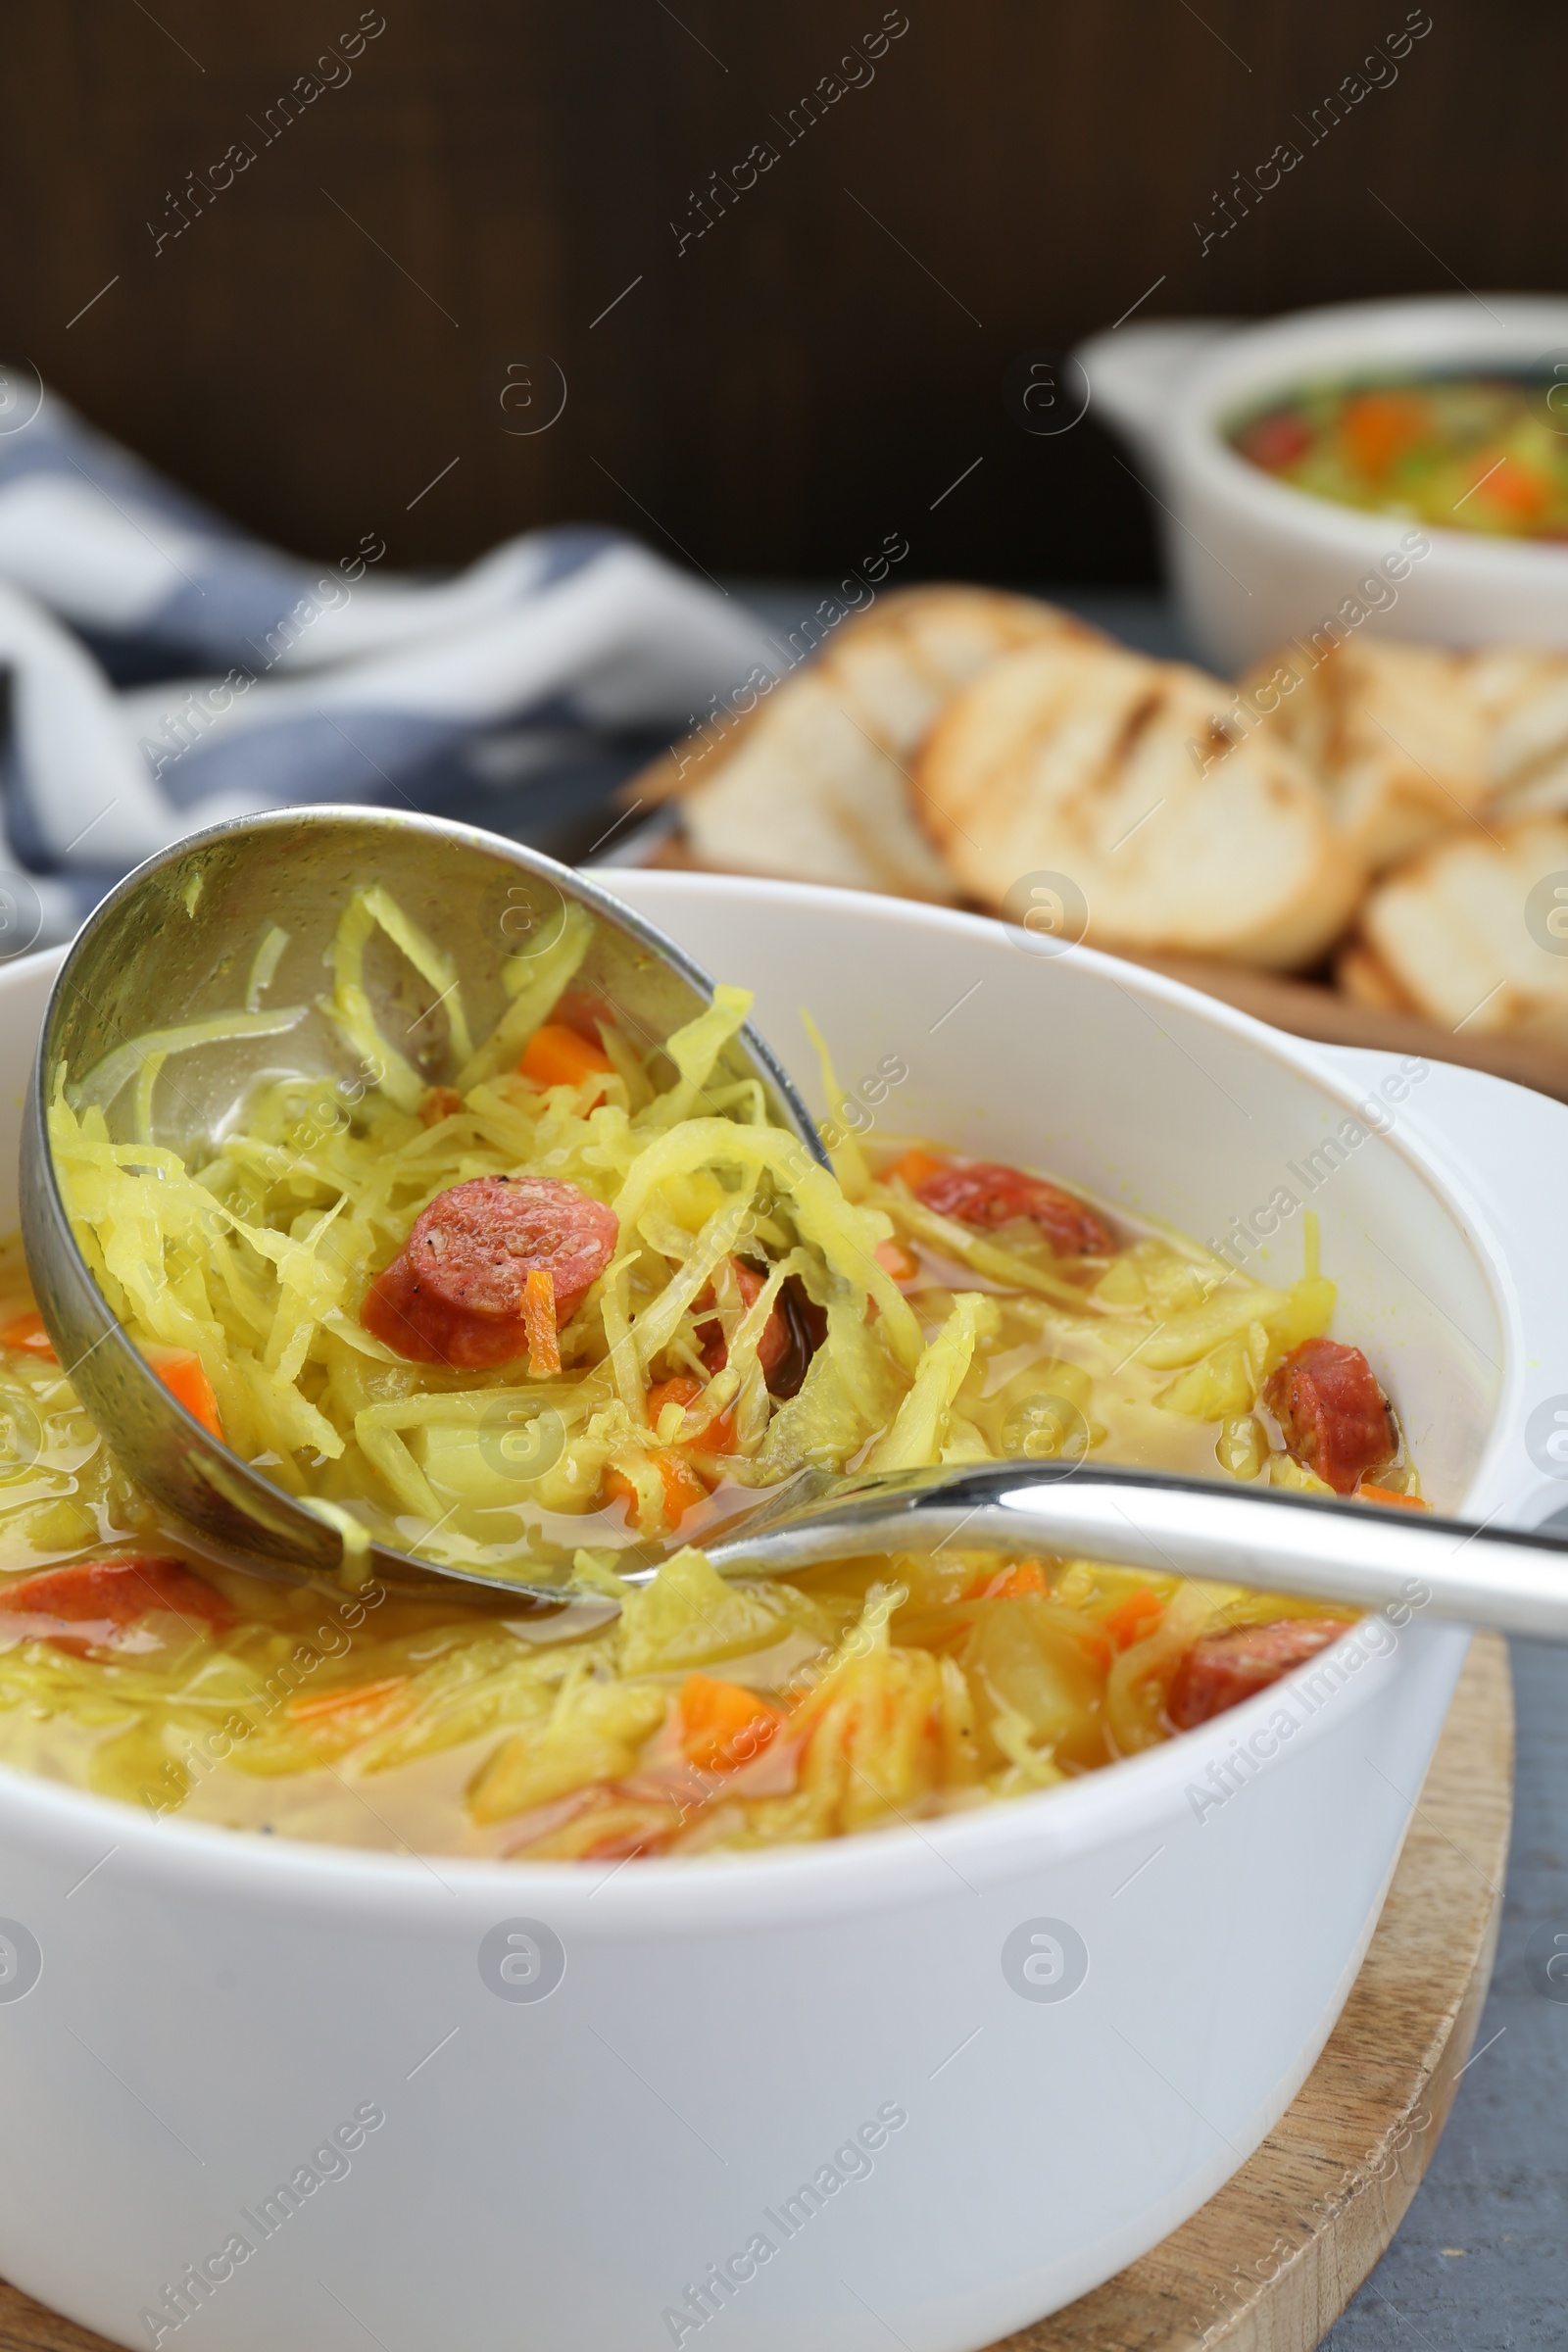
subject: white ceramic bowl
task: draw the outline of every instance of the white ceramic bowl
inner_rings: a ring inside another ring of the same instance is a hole
[[[970,2352],[1100,2282],[1190,2214],[1253,2148],[1303,2080],[1335,2020],[1368,1940],[1466,1644],[1463,1632],[1416,1619],[1338,1646],[1316,1691],[1299,1676],[1189,1737],[1040,1798],[835,1845],[711,1864],[506,1865],[275,1843],[134,1811],[0,1768],[0,1935],[27,1931],[43,1963],[0,1983],[0,2274],[127,2347],[176,2334],[165,2289],[185,2282],[191,2339],[213,2352],[637,2352],[712,2337],[734,2352]],[[1304,1047],[1152,975],[1086,952],[1036,957],[983,919],[798,886],[623,873],[624,892],[718,972],[755,985],[763,1031],[806,1071],[798,1005],[815,1009],[852,1091],[890,1054],[909,1069],[874,1116],[985,1153],[1041,1163],[1207,1238],[1271,1201],[1329,1137],[1361,1133],[1313,1196],[1348,1336],[1364,1344],[1397,1397],[1436,1498],[1510,1518],[1539,1486],[1517,1438],[1523,1406],[1540,1386],[1568,1390],[1563,1317],[1532,1330],[1494,1207],[1417,1135],[1425,1077],[1394,1074],[1372,1136],[1352,1084]],[[24,1078],[54,956],[0,970],[0,1145],[11,1167]],[[1502,1172],[1559,1149],[1568,1112],[1482,1080]],[[493,1953],[511,1931],[564,1953],[564,1977],[528,1976],[504,1998]],[[1052,1981],[1051,1946],[1065,1922],[1088,1964]],[[1301,1242],[1294,1216],[1262,1264],[1294,1274]],[[1262,1729],[1272,1761],[1228,1763]]]
[[[1411,522],[1335,505],[1274,479],[1230,449],[1224,431],[1239,416],[1310,381],[1410,370],[1531,365],[1548,354],[1568,361],[1568,301],[1490,294],[1366,302],[1306,312],[1242,329],[1217,321],[1130,323],[1093,338],[1079,349],[1097,414],[1128,435],[1161,503],[1166,560],[1189,632],[1205,657],[1230,673],[1339,613],[1342,628],[1365,626],[1405,639],[1463,645],[1511,641],[1568,644],[1568,547],[1422,528],[1431,550],[1412,564],[1399,545]],[[1396,582],[1378,568],[1389,556],[1406,565]],[[1369,613],[1364,622],[1349,619],[1347,599]]]

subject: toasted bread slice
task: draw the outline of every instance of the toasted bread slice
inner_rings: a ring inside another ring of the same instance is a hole
[[[1242,683],[1243,710],[1259,712],[1258,723],[1294,749],[1326,786],[1350,848],[1374,871],[1400,860],[1430,840],[1473,821],[1494,792],[1488,755],[1491,727],[1475,689],[1470,656],[1446,650],[1358,635],[1315,662],[1298,645],[1290,645],[1249,673]]]
[[[950,903],[960,889],[911,814],[913,753],[952,692],[1021,644],[1055,637],[1100,642],[1084,623],[1032,599],[958,586],[902,590],[842,628],[810,665],[778,684],[732,742],[692,765],[682,797],[686,841],[699,862],[721,869],[767,873]]]
[[[745,741],[682,804],[686,840],[699,863],[720,870],[763,873],[951,904],[958,888],[909,814],[909,795],[898,757],[872,733],[829,679],[807,675],[785,692],[749,732]]]
[[[1438,843],[1375,887],[1361,912],[1361,936],[1405,1001],[1453,1033],[1529,1035],[1568,1046],[1568,819],[1546,815],[1504,823],[1495,836],[1473,830]]]
[[[1090,942],[1146,954],[1176,953],[1289,968],[1312,961],[1339,936],[1362,887],[1364,869],[1338,833],[1326,796],[1290,748],[1262,727],[1236,741],[1226,722],[1227,690],[1193,667],[1151,661],[1111,645],[1057,641],[1016,652],[956,696],[932,730],[917,764],[918,813],[960,882],[983,903],[1005,913],[1015,888],[1042,875],[1066,876],[1087,904]]]
[[[1412,1012],[1420,1009],[1401,988],[1380,956],[1360,937],[1353,937],[1340,950],[1335,962],[1335,982],[1342,993],[1354,1002],[1381,1011]]]
[[[1488,778],[1493,811],[1507,817],[1568,810],[1568,655],[1551,649],[1497,647],[1470,656],[1470,684],[1488,731]]]

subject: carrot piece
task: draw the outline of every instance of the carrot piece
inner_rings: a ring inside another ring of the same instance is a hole
[[[429,1128],[462,1110],[464,1106],[464,1098],[458,1090],[449,1086],[432,1086],[426,1090],[418,1105],[417,1114],[422,1125]]]
[[[613,1064],[601,1047],[562,1024],[551,1022],[537,1030],[526,1046],[518,1065],[519,1072],[542,1088],[564,1085],[575,1087],[592,1075],[606,1075],[613,1073]]]
[[[1101,1620],[1102,1628],[1110,1637],[1118,1650],[1127,1649],[1152,1633],[1164,1614],[1165,1603],[1152,1592],[1143,1589],[1128,1594]]]
[[[180,1404],[221,1444],[224,1438],[215,1391],[198,1355],[193,1351],[161,1346],[145,1348],[144,1352],[157,1377]]]
[[[684,1443],[705,1453],[725,1454],[735,1451],[738,1443],[733,1407],[726,1407]]]
[[[1363,1481],[1355,1491],[1356,1498],[1369,1500],[1382,1504],[1417,1510],[1430,1510],[1431,1505],[1419,1497],[1383,1487],[1371,1482]]]
[[[703,1770],[716,1772],[732,1770],[755,1755],[773,1739],[783,1718],[779,1710],[752,1690],[695,1672],[683,1684],[678,1700],[682,1746],[689,1760]]]
[[[918,1147],[910,1149],[887,1173],[887,1177],[901,1179],[911,1193],[918,1193],[922,1185],[949,1163]]]
[[[703,1384],[688,1374],[677,1374],[652,1385],[647,1392],[646,1402],[650,1423],[656,1427],[664,1405],[675,1401],[688,1408],[704,1394]],[[726,1453],[733,1451],[737,1442],[733,1410],[726,1407],[689,1441],[708,1452]]]
[[[709,1490],[693,1467],[676,1451],[664,1449],[660,1452],[658,1459],[663,1490],[666,1516],[672,1527],[689,1507],[707,1499]]]
[[[522,1307],[530,1375],[559,1374],[562,1369],[558,1328],[554,1277],[547,1268],[531,1268],[525,1276]]]
[[[1476,484],[1478,498],[1525,518],[1538,513],[1545,503],[1549,493],[1547,483],[1531,467],[1509,454]]]
[[[40,1314],[34,1309],[20,1314],[0,1328],[0,1346],[31,1352],[46,1360],[57,1362],[58,1358]]]
[[[305,1722],[324,1720],[332,1716],[377,1705],[403,1690],[409,1679],[408,1675],[398,1675],[362,1685],[345,1687],[291,1700],[286,1711],[291,1718]]]
[[[1359,471],[1370,476],[1382,476],[1409,450],[1428,437],[1432,424],[1425,400],[1412,394],[1369,392],[1352,397],[1344,408],[1341,429],[1348,456]]]
[[[919,1259],[899,1241],[890,1239],[877,1244],[873,1253],[878,1264],[899,1284],[914,1281],[920,1270]]]
[[[709,1490],[697,1473],[677,1450],[661,1447],[653,1455],[662,1479],[665,1520],[673,1528],[687,1510],[708,1497]],[[607,1499],[627,1499],[636,1507],[637,1488],[624,1474],[612,1467],[605,1472],[603,1488]]]
[[[990,1575],[982,1572],[964,1595],[964,1599],[985,1598],[999,1598],[1009,1599],[1046,1592],[1046,1580],[1038,1562],[1026,1561]]]

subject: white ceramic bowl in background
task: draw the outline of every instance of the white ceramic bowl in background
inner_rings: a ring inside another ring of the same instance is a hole
[[[1369,1937],[1466,1644],[1463,1633],[1416,1618],[1314,1708],[1298,1677],[1183,1740],[1037,1799],[819,1848],[710,1863],[520,1867],[314,1847],[166,1821],[0,1769],[0,1913],[37,1939],[43,1971],[23,1999],[0,1998],[0,2274],[122,2345],[154,2342],[163,2291],[206,2265],[189,2337],[214,2352],[361,2352],[368,2330],[392,2352],[642,2352],[702,2339],[757,2352],[969,2352],[1080,2294],[1157,2240],[1212,2192],[1283,2111],[1327,2037]],[[1039,958],[986,920],[824,890],[691,876],[617,874],[624,893],[720,974],[754,985],[763,1032],[806,1072],[799,1005],[815,1010],[853,1092],[889,1060],[907,1068],[872,1115],[973,1151],[1044,1164],[1206,1238],[1267,1203],[1378,1083],[1152,975],[1085,952]],[[1483,1079],[1487,1167],[1475,1182],[1422,1138],[1443,1073],[1405,1078],[1392,1132],[1355,1143],[1314,1196],[1347,1336],[1364,1343],[1401,1406],[1436,1498],[1515,1519],[1541,1487],[1519,1438],[1528,1405],[1568,1386],[1568,1311],[1509,1185],[1561,1151],[1568,1112]],[[0,970],[0,1150],[11,1166],[27,1061],[54,957]],[[545,1999],[500,1998],[480,1944],[521,1921],[561,1939],[565,1974]],[[1059,1922],[1083,1940],[1088,1972],[1064,1999],[1023,1997],[1014,1949]],[[1284,1705],[1300,1727],[1227,1802],[1196,1807],[1189,1792]],[[327,2136],[364,2111],[384,2116],[339,2168]],[[1301,1241],[1294,1218],[1259,1270],[1294,1274]],[[297,2206],[264,2237],[255,2217],[293,2177]],[[717,2314],[700,2328],[689,2295],[706,2281]]]
[[[1568,548],[1425,526],[1334,504],[1282,483],[1238,456],[1224,437],[1233,420],[1308,383],[1396,372],[1530,366],[1548,354],[1568,360],[1568,300],[1492,294],[1365,302],[1300,313],[1250,327],[1218,321],[1133,322],[1090,339],[1075,355],[1087,370],[1094,412],[1129,437],[1163,507],[1162,529],[1169,571],[1189,632],[1204,656],[1228,673],[1319,627],[1414,527],[1421,527],[1431,547],[1396,584],[1396,600],[1373,611],[1364,625],[1408,640],[1462,645],[1514,641],[1568,645]]]

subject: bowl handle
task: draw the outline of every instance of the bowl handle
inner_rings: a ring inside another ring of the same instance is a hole
[[[1215,318],[1136,321],[1106,330],[1076,346],[1072,356],[1083,368],[1089,380],[1091,408],[1129,441],[1136,456],[1158,471],[1163,466],[1176,401],[1192,369],[1219,337],[1234,331],[1234,322]]]

